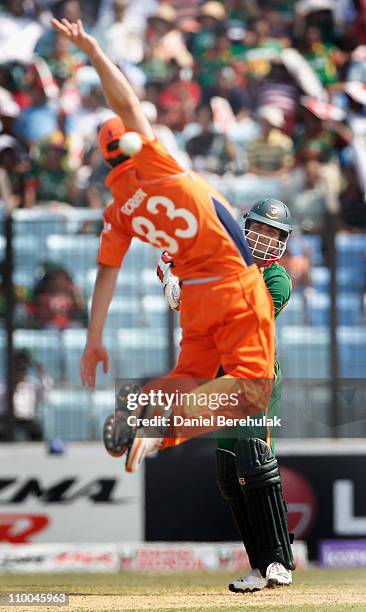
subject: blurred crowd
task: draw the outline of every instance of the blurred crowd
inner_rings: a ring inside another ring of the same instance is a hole
[[[158,136],[178,161],[230,186],[236,208],[246,210],[257,196],[282,196],[290,206],[296,227],[305,232],[320,232],[330,211],[339,209],[343,228],[366,228],[365,200],[366,172],[366,0],[236,0],[220,1],[178,0],[3,0],[0,5],[0,172],[9,186],[7,199],[12,207],[28,208],[56,204],[102,209],[111,198],[103,183],[107,173],[95,144],[98,127],[110,114],[96,74],[86,57],[50,27],[51,15],[73,21],[82,17],[87,30],[94,35],[115,63],[124,71],[138,94]]]

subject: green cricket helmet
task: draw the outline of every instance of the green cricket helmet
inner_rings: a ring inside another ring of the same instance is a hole
[[[281,258],[285,251],[288,239],[292,231],[291,218],[290,212],[286,204],[279,200],[272,198],[266,198],[256,202],[244,216],[244,234],[254,258],[266,262],[276,261]],[[265,224],[276,229],[280,230],[279,239],[275,238],[270,238],[264,234],[251,230],[251,226],[253,222]]]

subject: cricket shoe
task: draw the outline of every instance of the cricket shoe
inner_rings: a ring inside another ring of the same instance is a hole
[[[116,408],[115,413],[108,416],[105,421],[103,429],[103,439],[104,445],[108,453],[114,457],[119,457],[123,455],[131,445],[137,428],[133,428],[128,424],[127,419],[130,413],[127,407],[129,394],[133,393],[138,395],[141,391],[140,385],[132,384],[124,384],[119,390],[116,399]]]
[[[267,585],[267,580],[263,577],[258,569],[251,569],[247,575],[232,581],[228,586],[228,587],[231,592],[238,593],[255,592],[264,589]]]
[[[132,442],[134,434],[133,428],[128,425],[125,415],[116,410],[116,413],[108,416],[105,421],[103,429],[103,440],[106,451],[113,457],[120,457],[125,454]]]
[[[156,454],[161,449],[163,438],[159,437],[155,438],[151,437],[144,437],[142,427],[137,433],[128,451],[126,462],[126,471],[129,473],[133,473],[137,471],[145,458]]]
[[[272,588],[280,586],[288,586],[292,584],[292,575],[291,571],[285,568],[281,563],[277,562],[273,562],[267,567],[266,574],[267,587]]]

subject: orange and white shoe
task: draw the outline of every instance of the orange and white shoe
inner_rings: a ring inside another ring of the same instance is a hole
[[[133,473],[137,471],[145,458],[156,454],[161,449],[163,438],[154,438],[144,437],[142,434],[139,438],[138,433],[129,448],[126,460],[126,471],[129,473]]]

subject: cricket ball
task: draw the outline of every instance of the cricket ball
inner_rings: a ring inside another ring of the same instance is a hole
[[[122,153],[131,157],[137,154],[141,151],[142,145],[142,140],[139,134],[135,132],[127,132],[120,138],[119,145]]]

